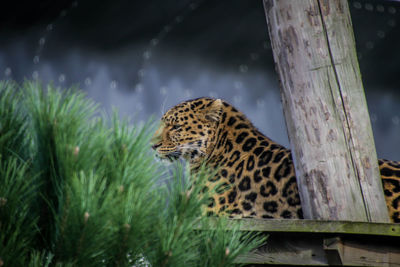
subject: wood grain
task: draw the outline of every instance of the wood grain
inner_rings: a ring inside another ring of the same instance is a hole
[[[355,43],[347,0],[264,0],[265,12],[277,71],[280,79],[282,100],[287,127],[293,153],[304,216],[308,219],[343,220],[381,222],[390,222],[384,199],[371,126],[355,49]]]

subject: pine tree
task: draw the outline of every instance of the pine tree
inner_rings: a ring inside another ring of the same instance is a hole
[[[61,90],[49,84],[45,89],[40,83],[26,82],[21,85],[11,82],[0,82],[0,266],[232,266],[238,255],[248,252],[261,244],[266,239],[251,233],[243,233],[238,229],[224,230],[228,221],[221,219],[211,228],[209,218],[201,215],[201,206],[207,202],[207,194],[199,194],[204,182],[210,174],[205,169],[192,178],[187,167],[176,163],[171,174],[166,171],[164,166],[154,161],[148,142],[155,125],[151,121],[141,125],[131,125],[128,119],[120,120],[117,111],[109,118],[100,111],[98,106],[77,89]]]

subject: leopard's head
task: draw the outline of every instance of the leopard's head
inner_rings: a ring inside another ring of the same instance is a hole
[[[156,151],[159,158],[163,159],[167,159],[171,161],[182,158],[188,161],[192,164],[197,164],[203,161],[211,153],[214,148],[217,128],[220,120],[223,105],[221,99],[202,98],[187,101],[173,107],[164,114],[159,127],[152,138],[152,148]]]

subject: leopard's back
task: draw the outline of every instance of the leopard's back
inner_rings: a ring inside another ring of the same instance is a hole
[[[381,175],[384,192],[386,203],[388,208],[389,214],[391,221],[396,223],[400,223],[400,162],[381,159],[379,159],[379,167]]]

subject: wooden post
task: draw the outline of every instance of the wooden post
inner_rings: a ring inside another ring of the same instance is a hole
[[[280,76],[282,100],[288,131],[294,157],[299,188],[305,218],[312,219],[343,220],[381,222],[388,222],[389,218],[384,198],[371,126],[355,49],[355,43],[347,0],[264,0],[264,7],[277,71]]]

